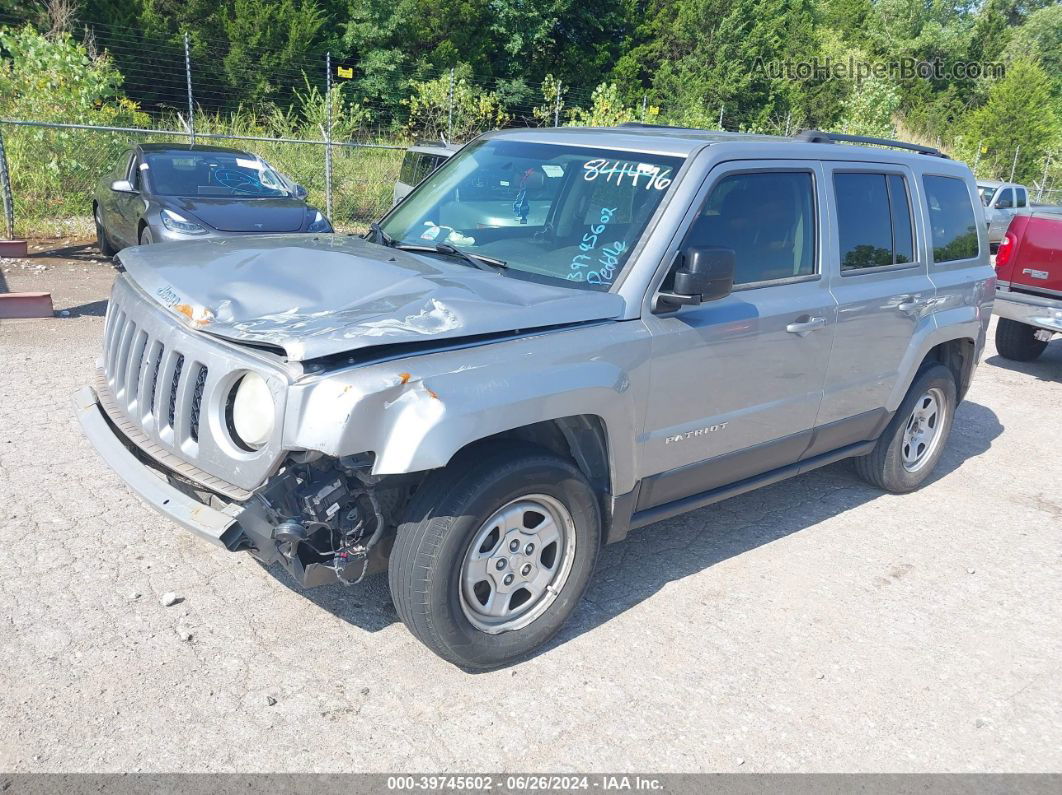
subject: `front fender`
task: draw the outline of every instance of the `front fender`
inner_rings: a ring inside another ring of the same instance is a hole
[[[544,334],[347,370],[294,386],[288,402],[285,439],[290,447],[315,450],[334,456],[371,452],[375,454],[374,474],[384,475],[420,472],[445,466],[460,449],[480,439],[534,423],[579,415],[600,416],[606,430],[613,493],[624,493],[634,487],[635,438],[641,427],[648,377],[648,336],[639,320]]]

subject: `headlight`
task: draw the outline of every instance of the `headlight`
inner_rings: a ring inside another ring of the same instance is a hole
[[[265,379],[255,373],[246,373],[235,386],[231,406],[231,430],[237,443],[253,450],[261,447],[268,441],[274,431],[276,409],[272,394]]]
[[[313,220],[308,227],[306,231],[313,233],[329,233],[333,231],[329,222],[320,211],[316,210]]]
[[[163,208],[160,213],[163,224],[170,231],[187,234],[202,234],[206,232],[203,226],[193,222],[174,212]]]

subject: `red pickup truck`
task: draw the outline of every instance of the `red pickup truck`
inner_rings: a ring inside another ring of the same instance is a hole
[[[1053,335],[1062,332],[1062,210],[1035,210],[1014,216],[998,248],[995,263],[998,282],[993,312],[999,316],[995,339],[998,352],[1006,358],[1021,361],[1031,361],[1040,355]]]

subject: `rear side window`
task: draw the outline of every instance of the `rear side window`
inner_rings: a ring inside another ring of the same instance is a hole
[[[925,175],[923,179],[931,229],[934,261],[939,263],[976,257],[980,252],[974,211],[965,182],[959,178]]]
[[[1026,207],[1028,203],[1027,200],[1027,190],[1023,187],[1015,188],[1016,196],[1016,207]]]
[[[714,187],[686,237],[684,247],[725,247],[735,250],[735,284],[739,285],[811,275],[815,273],[815,207],[812,174],[805,172],[758,172],[729,175],[720,180]]]
[[[906,182],[902,176],[870,173],[835,173],[834,182],[837,205],[839,245],[842,272],[914,262],[913,234]]]
[[[412,152],[407,152],[404,157],[400,171],[400,181],[408,185],[415,185],[417,181],[415,177],[416,165],[419,158],[419,154]]]

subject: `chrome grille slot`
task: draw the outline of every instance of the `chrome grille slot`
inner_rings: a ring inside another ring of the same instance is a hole
[[[192,397],[190,428],[190,438],[198,444],[199,438],[199,427],[201,412],[202,398],[208,372],[208,368],[204,365],[199,365]]]
[[[175,414],[181,375],[184,363],[184,356],[178,353],[176,359],[170,385],[168,409],[167,417],[168,423],[171,428],[175,426]]]
[[[125,392],[127,396],[126,404],[131,415],[139,414],[141,394],[140,390],[141,384],[141,373],[143,366],[143,361],[148,340],[146,332],[138,329],[130,349],[125,382]]]
[[[149,412],[151,416],[157,420],[158,414],[156,399],[159,374],[165,350],[165,346],[156,341],[150,375],[150,381],[147,385],[147,394],[145,404],[145,412]]]
[[[127,318],[118,341],[117,359],[114,374],[114,391],[116,399],[127,404],[130,402],[127,387],[126,377],[129,365],[129,355],[131,345],[137,331],[136,325],[131,319]]]

